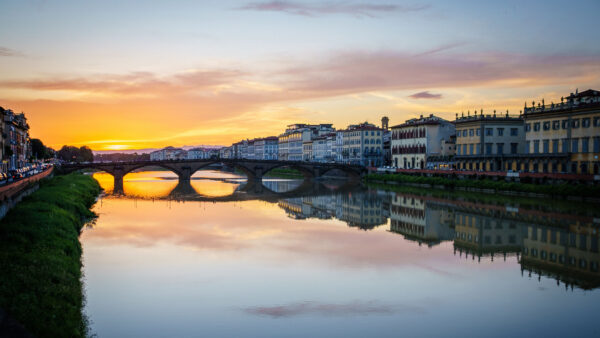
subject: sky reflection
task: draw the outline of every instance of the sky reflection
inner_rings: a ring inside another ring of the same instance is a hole
[[[600,306],[600,297],[593,284],[597,275],[589,265],[599,259],[589,245],[586,255],[588,271],[583,277],[570,268],[558,274],[538,263],[541,254],[532,257],[532,248],[542,249],[530,231],[552,234],[555,228],[529,216],[528,222],[513,221],[511,214],[495,214],[490,229],[486,228],[487,210],[498,210],[498,205],[481,202],[478,209],[470,207],[467,200],[420,197],[413,195],[360,189],[354,191],[326,192],[281,200],[276,203],[259,200],[220,203],[128,197],[105,196],[94,207],[99,216],[96,223],[82,233],[87,301],[86,310],[92,321],[92,329],[100,336],[251,336],[342,336],[346,337],[397,336],[399,326],[407,336],[471,336],[544,335],[574,335],[573,326],[586,336],[597,333],[591,323]],[[166,181],[147,173],[125,181],[124,186],[135,185],[147,192],[160,193]],[[208,173],[214,181],[197,180],[195,188],[209,195],[223,193],[219,173]],[[521,213],[529,215],[538,208],[521,202]],[[585,213],[573,212],[580,219],[579,226],[585,229]],[[496,244],[498,240],[519,242],[516,246]],[[418,210],[423,210],[424,228],[417,227],[420,218]],[[481,242],[470,241],[463,233],[478,237]],[[578,246],[568,249],[572,256],[582,248]],[[492,240],[488,245],[484,239],[489,235]],[[465,317],[471,324],[464,326]]]

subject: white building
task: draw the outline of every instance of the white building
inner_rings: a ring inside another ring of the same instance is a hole
[[[342,152],[344,163],[378,167],[383,165],[383,159],[384,155],[383,148],[383,136],[384,130],[372,124],[366,122],[358,125],[351,125],[344,131],[343,140],[343,147]]]
[[[392,127],[392,165],[401,169],[431,169],[443,162],[442,157],[449,155],[448,149],[442,149],[442,146],[448,147],[455,136],[455,127],[453,123],[438,117],[432,114],[428,117],[422,117],[408,120],[404,123]]]
[[[294,125],[289,125],[285,132],[279,136],[278,143],[279,160],[300,161],[304,160],[308,153],[308,150],[312,151],[312,145],[307,145],[306,149],[302,143],[311,141],[315,137],[333,132],[335,131],[331,124],[321,124],[317,125],[301,124],[292,124]]]
[[[278,160],[278,137],[274,136],[264,138],[256,139],[254,142],[254,155],[255,159],[266,160]]]
[[[153,161],[176,160],[187,159],[187,152],[184,150],[179,148],[175,148],[171,146],[150,153],[150,160]]]

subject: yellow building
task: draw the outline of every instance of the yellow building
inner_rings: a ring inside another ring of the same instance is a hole
[[[550,173],[600,174],[599,158],[600,154],[600,91],[590,90],[579,93],[572,94],[565,98],[561,98],[561,103],[553,103],[546,105],[543,100],[536,107],[534,101],[531,107],[525,106],[522,116],[525,122],[526,139],[525,155],[527,159],[518,170],[535,172]]]
[[[465,116],[457,117],[455,121],[456,137],[456,147],[455,164],[457,169],[464,170],[489,171],[501,171],[516,170],[520,163],[520,157],[525,147],[524,123],[521,117],[509,117],[508,113],[497,115],[495,111],[492,115],[476,114],[472,115],[469,113]]]

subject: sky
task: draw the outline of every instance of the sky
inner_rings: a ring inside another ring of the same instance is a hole
[[[111,1],[1,0],[0,5],[0,106],[27,114],[31,136],[57,149],[64,145],[89,146],[95,150],[139,149],[201,144],[228,145],[241,139],[278,135],[291,123],[332,123],[338,128],[364,121],[379,124],[382,116],[389,116],[391,126],[426,113],[453,120],[456,113],[478,110],[518,113],[528,101],[558,102],[575,90],[600,89],[600,19],[600,1],[364,1]]]

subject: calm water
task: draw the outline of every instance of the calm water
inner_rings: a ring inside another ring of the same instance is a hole
[[[497,336],[599,336],[597,316],[600,312],[598,232],[600,221],[596,205],[471,194],[453,194],[409,189],[397,193],[327,181],[317,185],[288,180],[267,180],[263,186],[248,187],[238,176],[221,172],[204,171],[196,174],[190,185],[179,185],[174,175],[166,172],[144,172],[125,176],[124,196],[111,196],[112,177],[105,174],[94,174],[108,192],[94,207],[100,218],[82,233],[87,311],[93,332],[100,337],[296,337]]]

